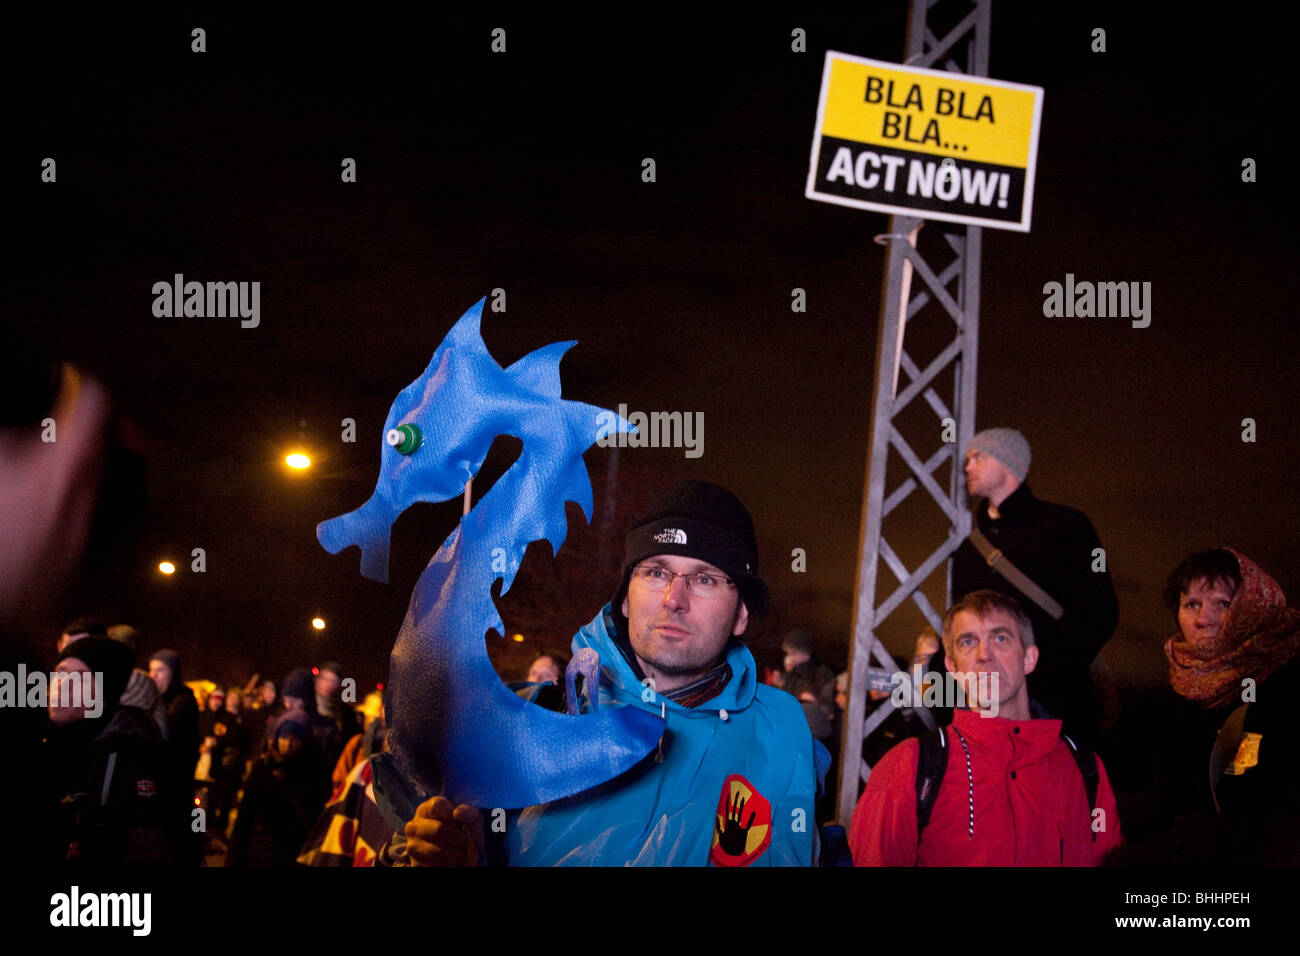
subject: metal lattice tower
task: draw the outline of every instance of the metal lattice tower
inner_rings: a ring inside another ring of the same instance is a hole
[[[924,221],[920,216],[890,216],[890,228],[877,242],[887,245],[868,464],[860,535],[849,692],[841,751],[837,819],[846,827],[871,768],[861,758],[862,742],[894,712],[886,701],[865,718],[867,690],[898,668],[878,638],[880,626],[910,598],[928,622],[938,631],[942,618],[921,588],[970,532],[971,516],[966,504],[961,451],[973,437],[982,228],[937,222],[926,238],[935,246],[928,258],[917,248]],[[905,64],[987,77],[990,38],[990,0],[974,0],[941,37],[934,32],[940,13],[952,24],[955,6],[946,0],[911,0]],[[923,490],[946,519],[948,534],[910,569],[885,538],[885,521],[916,490]],[[915,322],[951,324],[947,343],[923,369],[908,354],[907,327]],[[914,399],[923,398],[933,413],[924,427],[916,427],[914,410],[908,408]],[[892,448],[894,459],[906,467],[906,478],[886,492]],[[936,381],[950,369],[953,387],[950,407],[936,390]],[[878,569],[888,567],[896,583],[878,598]],[[945,606],[951,593],[950,573],[945,574],[943,597]],[[946,466],[946,488],[934,473]],[[914,276],[920,279],[920,291],[911,292]]]

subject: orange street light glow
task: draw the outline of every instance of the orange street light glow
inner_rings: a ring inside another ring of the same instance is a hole
[[[311,620],[312,627],[318,630],[325,629],[326,623],[321,617],[316,617]]]
[[[173,563],[169,561],[162,561],[158,566],[158,568],[161,573],[169,575],[175,573],[175,567]]]
[[[292,453],[287,456],[285,460],[287,465],[292,468],[300,470],[309,467],[311,462],[307,455],[300,453]]]
[[[513,637],[514,642],[525,642],[525,637],[523,634],[517,633]]]

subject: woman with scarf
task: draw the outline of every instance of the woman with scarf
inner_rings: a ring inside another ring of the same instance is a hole
[[[1300,610],[1288,608],[1281,587],[1267,574],[1237,550],[1222,548],[1190,555],[1171,574],[1163,596],[1177,623],[1177,631],[1165,644],[1172,689],[1178,695],[1162,750],[1166,757],[1161,784],[1172,815],[1168,840],[1173,859],[1152,862],[1231,864],[1300,864],[1300,739],[1295,712],[1300,688]]]

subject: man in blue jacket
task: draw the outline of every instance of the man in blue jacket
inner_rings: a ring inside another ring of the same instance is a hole
[[[769,592],[757,572],[757,548],[751,516],[740,501],[725,488],[702,482],[685,482],[664,493],[628,535],[621,583],[612,600],[574,639],[573,652],[592,647],[601,658],[598,706],[634,706],[662,715],[668,724],[658,749],[631,770],[606,783],[573,796],[512,814],[506,822],[505,849],[512,865],[812,865],[816,862],[814,745],[799,704],[788,694],[760,684],[754,657],[739,639],[751,618],[766,613]],[[404,859],[415,865],[474,865],[481,857],[479,810],[437,797],[421,805],[405,829]]]

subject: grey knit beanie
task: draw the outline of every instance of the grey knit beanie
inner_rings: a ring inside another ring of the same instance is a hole
[[[966,453],[977,451],[990,456],[1003,464],[1021,483],[1025,480],[1031,461],[1031,450],[1028,442],[1020,432],[1009,428],[994,428],[979,432],[971,440]]]

